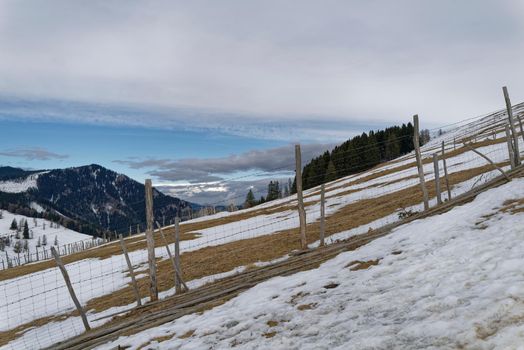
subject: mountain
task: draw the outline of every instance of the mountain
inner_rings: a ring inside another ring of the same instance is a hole
[[[124,175],[95,164],[85,166],[45,171],[25,171],[21,169],[0,166],[0,207],[27,215],[49,217],[62,221],[65,226],[86,233],[100,235],[104,230],[115,231],[119,233],[128,233],[131,225],[134,233],[138,223],[143,231],[145,224],[145,189],[144,185]],[[162,222],[163,218],[168,222],[173,219],[177,214],[197,205],[166,195],[154,189],[154,210],[155,220]]]

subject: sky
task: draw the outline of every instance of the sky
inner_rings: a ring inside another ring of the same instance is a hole
[[[368,1],[301,0],[141,1],[0,0],[0,164],[39,169],[74,166],[96,163],[126,174],[139,181],[149,178],[165,192],[198,202],[231,201],[253,186],[260,191],[271,178],[284,180],[293,175],[293,144],[302,143],[304,161],[361,132],[410,121],[413,114],[419,114],[423,127],[434,128],[504,108],[501,87],[507,85],[514,104],[524,100],[524,20],[524,3],[518,0]]]

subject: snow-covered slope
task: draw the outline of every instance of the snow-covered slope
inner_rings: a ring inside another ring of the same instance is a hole
[[[0,192],[13,193],[19,193],[26,192],[30,189],[37,188],[37,180],[40,175],[46,173],[45,171],[40,173],[32,174],[22,179],[12,180],[0,181]]]
[[[4,252],[0,252],[0,269],[3,267],[7,268],[7,260],[6,255],[11,259],[20,257],[22,263],[25,261],[27,254],[30,254],[32,260],[36,260],[36,252],[38,243],[41,243],[38,249],[41,260],[44,249],[49,250],[52,245],[57,242],[59,246],[84,240],[92,239],[92,236],[87,235],[62,227],[60,227],[56,224],[44,219],[27,217],[22,215],[13,214],[5,210],[2,210],[2,218],[0,218],[0,237],[3,239],[9,238],[11,244],[4,247]],[[18,240],[23,247],[25,241],[23,237],[23,227],[17,235],[16,230],[10,229],[13,218],[18,224],[23,221],[27,221],[31,238],[27,240],[28,251],[22,250],[20,254],[15,253],[15,245]],[[46,236],[47,245],[42,244]]]
[[[522,349],[524,342],[524,273],[521,268],[524,261],[524,179],[519,179],[480,195],[472,202],[444,214],[416,221],[398,228],[390,235],[377,240],[355,251],[344,253],[315,270],[299,273],[289,277],[275,278],[253,288],[223,305],[200,314],[194,314],[106,345],[99,349],[111,349],[119,345],[133,350],[150,342],[147,349],[221,349],[233,347],[240,349],[369,349]],[[368,269],[359,262],[368,262]]]

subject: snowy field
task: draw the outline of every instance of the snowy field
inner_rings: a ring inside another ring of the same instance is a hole
[[[258,285],[226,303],[200,315],[194,314],[110,343],[98,349],[112,349],[119,345],[133,350],[150,341],[147,349],[222,349],[234,346],[239,349],[455,349],[459,348],[482,349],[522,349],[524,342],[524,273],[521,268],[524,258],[524,212],[513,214],[499,210],[507,200],[524,198],[524,179],[520,179],[482,194],[472,202],[444,214],[413,222],[398,228],[391,235],[378,239],[355,251],[344,253],[315,270],[302,272],[289,277],[279,277]],[[378,265],[360,270],[352,269],[357,261],[377,261]],[[167,340],[160,343],[152,339],[160,337]],[[184,334],[193,334],[187,339],[180,339]]]
[[[58,269],[52,268],[0,282],[0,295],[4,295],[0,307],[0,331],[6,331],[31,322],[42,317],[50,317],[68,313],[74,310],[73,302],[67,296],[67,290]],[[351,183],[370,175],[394,169],[412,163],[415,157],[411,154],[375,169],[326,184],[326,214],[328,218],[346,206],[367,199],[376,198],[418,185],[416,166],[355,184]],[[207,247],[276,233],[280,231],[298,227],[299,223],[296,211],[291,209],[283,209],[271,214],[262,214],[236,221],[199,230],[197,238],[181,242],[181,252],[185,253]],[[130,282],[124,257],[117,254],[107,258],[82,260],[67,264],[70,277],[80,302],[84,305],[94,298],[108,295],[125,287]],[[71,317],[65,320],[56,320],[40,327],[34,327],[4,347],[10,349],[18,349],[47,346],[83,331],[79,317]],[[446,153],[456,148],[448,142],[455,135],[473,135],[486,126],[481,123],[460,128],[432,141],[423,147],[423,157],[428,157],[439,149],[440,141],[447,140]],[[465,152],[447,160],[448,172],[452,174],[485,165],[486,161],[472,152]],[[347,238],[398,220],[398,211],[353,229],[332,235],[328,240]],[[320,218],[318,187],[304,192],[306,205],[307,223],[313,223]],[[490,171],[457,184],[451,190],[454,197],[500,174],[495,171]],[[82,240],[90,237],[62,228],[53,233],[47,226],[45,232],[49,244],[53,244],[55,234],[61,244]],[[508,158],[505,142],[478,148],[496,162],[505,162]],[[279,206],[286,207],[297,205],[294,196],[267,203],[241,212],[246,213]],[[147,250],[130,251],[130,258],[139,273],[146,270]],[[111,319],[99,322],[94,320],[117,310],[126,310],[134,305],[128,305],[110,309],[98,313],[88,310],[88,317],[95,327]],[[221,213],[192,220],[181,225],[237,215],[233,213]],[[194,287],[204,281],[241,271],[244,267],[240,266],[231,272],[187,282]],[[433,164],[424,164],[424,172],[428,181],[434,179]],[[35,237],[44,233],[40,222],[35,228],[30,217],[28,223]],[[4,218],[0,222],[8,231],[13,215],[4,211]],[[167,253],[164,247],[157,247],[154,252],[161,259],[167,259]],[[224,345],[221,341],[203,337],[200,344],[205,347],[208,340]],[[384,257],[379,266],[373,267],[370,271],[380,270],[382,264],[392,257]],[[335,270],[333,276],[343,276],[347,269]],[[422,202],[405,209],[422,210]],[[171,295],[175,292],[170,290],[163,293],[163,297]],[[496,121],[503,122],[504,114]],[[407,255],[401,254],[394,258],[401,258]],[[284,348],[285,342],[276,345]],[[309,246],[314,247],[319,243],[314,242]],[[173,347],[178,346],[174,338]],[[359,271],[351,276],[366,272]],[[343,290],[339,287],[332,292]],[[522,151],[524,145],[520,139]],[[279,340],[276,334],[274,341]],[[433,197],[431,205],[436,201]],[[439,231],[433,234],[439,236]]]
[[[22,215],[13,214],[5,210],[2,210],[2,218],[0,218],[0,238],[9,239],[10,245],[3,245],[3,251],[0,251],[0,269],[4,267],[7,268],[7,256],[11,260],[16,258],[20,258],[23,264],[26,259],[27,254],[30,254],[32,259],[36,261],[36,251],[38,250],[40,259],[42,259],[44,249],[48,251],[47,253],[50,257],[49,248],[57,243],[60,246],[80,241],[92,239],[92,236],[80,233],[66,228],[44,219],[27,217]],[[27,221],[30,238],[24,240],[23,231],[23,221]],[[18,232],[10,229],[14,219],[18,226],[22,225]],[[15,252],[16,250],[17,240],[22,248],[19,254]],[[27,250],[23,249],[27,240]]]

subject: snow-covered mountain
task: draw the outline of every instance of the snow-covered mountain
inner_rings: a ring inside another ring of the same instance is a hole
[[[131,225],[134,229],[138,223],[144,228],[145,216],[144,185],[124,175],[115,172],[95,164],[85,166],[45,171],[25,171],[21,169],[6,167],[0,167],[0,203],[2,208],[32,216],[43,210],[54,213],[54,219],[59,218],[64,225],[86,233],[92,234],[102,230],[106,230],[121,232],[128,232]],[[154,198],[155,218],[160,221],[164,215],[168,220],[174,218],[178,211],[188,207],[189,203],[163,194],[155,189]]]

